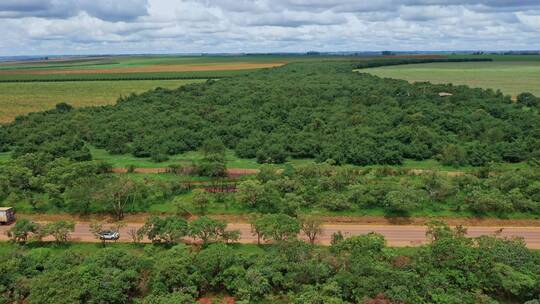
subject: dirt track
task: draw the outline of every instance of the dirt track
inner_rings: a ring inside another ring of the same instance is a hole
[[[425,226],[376,225],[375,225],[328,224],[323,226],[323,233],[318,240],[318,244],[328,245],[334,232],[341,231],[346,237],[374,232],[384,235],[389,246],[401,247],[410,246],[417,246],[425,243],[426,239],[425,234],[426,230]],[[503,228],[500,237],[523,237],[526,242],[528,247],[532,249],[540,249],[540,227],[487,227],[476,226],[472,227],[468,227],[468,235],[472,237],[477,237],[483,235],[494,235]],[[79,242],[99,242],[91,233],[89,229],[89,223],[85,222],[81,222],[76,225],[75,231],[72,235],[72,240]],[[233,223],[228,226],[228,229],[241,231],[241,243],[250,244],[256,243],[257,239],[251,233],[250,225],[245,223]],[[143,223],[130,223],[120,230],[120,242],[130,242],[131,240],[128,233],[130,229],[137,229],[141,227]],[[10,226],[0,226],[0,240],[7,240],[6,232]]]
[[[227,171],[227,175],[230,176],[240,176],[247,175],[256,174],[260,171],[257,169],[248,169],[232,168],[228,168]],[[135,168],[133,172],[136,173],[150,174],[167,173],[168,169],[169,168]],[[114,168],[113,167],[112,172],[117,173],[127,173],[129,169],[125,168]]]
[[[423,169],[410,169],[409,174],[416,175],[431,174],[435,172],[444,176],[453,177],[462,176],[466,174],[466,172],[460,171],[438,171]],[[238,176],[256,174],[260,171],[256,169],[228,168],[226,173],[230,176]],[[168,168],[135,168],[133,172],[136,173],[152,174],[163,173],[167,173]],[[118,173],[125,173],[129,170],[126,168],[113,168],[111,172]],[[186,174],[189,170],[189,168],[186,169]]]

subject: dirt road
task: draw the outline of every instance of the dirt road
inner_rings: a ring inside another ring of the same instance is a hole
[[[408,246],[417,246],[426,242],[425,234],[426,230],[425,226],[380,225],[379,225],[328,224],[323,226],[323,234],[318,239],[318,244],[328,245],[334,232],[341,231],[345,237],[364,234],[371,232],[376,232],[382,234],[386,239],[389,246],[401,247]],[[488,227],[475,226],[473,227],[468,227],[468,235],[472,237],[476,237],[484,235],[494,235],[502,228],[501,237],[522,237],[526,242],[528,247],[532,249],[540,249],[540,227]],[[89,227],[89,223],[79,222],[76,226],[75,232],[72,235],[72,240],[79,242],[98,242],[91,233]],[[257,239],[251,233],[250,225],[243,223],[229,224],[228,229],[235,230],[240,230],[241,234],[240,242],[248,244],[256,243]],[[120,230],[120,242],[130,242],[129,230],[133,229],[137,229],[141,227],[142,223],[131,223]],[[7,240],[6,232],[10,226],[0,226],[0,240]]]
[[[228,177],[238,177],[246,175],[251,175],[259,173],[259,169],[253,169],[231,168],[227,168],[226,172]],[[166,173],[169,171],[169,168],[134,168],[133,173],[153,174]],[[125,168],[112,168],[112,173],[127,173],[129,169]],[[188,174],[193,170],[189,168],[183,168],[183,174]]]

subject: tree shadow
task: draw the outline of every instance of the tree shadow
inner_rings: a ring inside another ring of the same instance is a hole
[[[385,214],[385,218],[390,224],[397,225],[409,225],[413,223],[413,222],[410,216],[406,216],[402,214],[387,214],[386,216]]]

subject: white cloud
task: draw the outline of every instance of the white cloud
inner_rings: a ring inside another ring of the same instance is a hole
[[[324,51],[343,50],[425,50],[484,49],[540,49],[540,2],[536,0],[391,0],[368,1],[364,0],[116,0],[0,0],[0,25],[5,33],[0,41],[0,55],[35,54],[156,52],[261,52],[320,50]]]

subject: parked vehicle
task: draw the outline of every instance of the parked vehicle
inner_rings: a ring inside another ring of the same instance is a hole
[[[119,239],[119,234],[117,231],[107,230],[98,233],[100,241],[101,240],[106,241],[111,240],[115,241]]]
[[[15,221],[14,209],[11,207],[0,207],[0,224],[3,225],[8,225]]]

